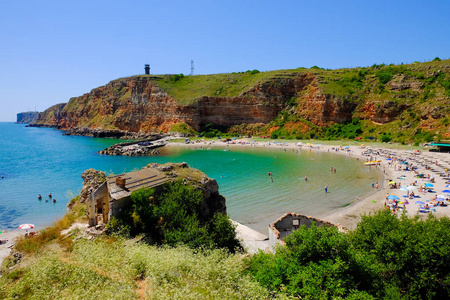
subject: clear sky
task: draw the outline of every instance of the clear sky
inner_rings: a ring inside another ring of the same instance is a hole
[[[144,73],[144,64],[150,64],[152,74],[190,73],[191,59],[195,65],[194,74],[226,73],[257,69],[261,71],[316,66],[327,68],[369,66],[375,63],[397,64],[431,60],[436,57],[443,59],[450,58],[450,0],[398,0],[355,1],[325,0],[247,0],[133,1],[98,0],[54,1],[0,0],[0,121],[16,121],[16,113],[31,110],[42,111],[57,103],[67,102],[72,97],[79,96],[114,79]]]

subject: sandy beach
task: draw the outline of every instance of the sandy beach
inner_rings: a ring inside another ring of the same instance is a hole
[[[10,230],[6,231],[3,231],[0,235],[0,240],[2,241],[0,245],[0,264],[2,263],[5,258],[9,255],[11,251],[11,246],[12,248],[15,243],[15,239],[20,236],[24,235],[26,233],[25,231],[15,230]]]
[[[433,214],[438,217],[445,216],[450,216],[450,206],[433,206],[437,202],[432,201],[435,196],[448,196],[441,191],[448,189],[447,185],[449,181],[448,172],[450,168],[450,155],[446,153],[391,148],[375,145],[353,145],[349,142],[343,141],[341,145],[323,144],[319,141],[296,143],[292,142],[256,141],[249,138],[223,142],[216,140],[197,140],[190,143],[172,142],[167,146],[189,147],[193,148],[200,147],[207,149],[211,147],[230,147],[230,149],[237,147],[268,147],[273,148],[296,149],[303,151],[321,151],[350,156],[365,162],[371,160],[380,160],[379,165],[369,167],[378,169],[384,176],[383,182],[378,182],[378,188],[374,187],[373,193],[363,199],[355,199],[354,203],[344,208],[338,209],[325,215],[314,216],[354,230],[362,215],[382,209],[386,205],[392,208],[394,204],[393,200],[385,201],[388,194],[396,195],[399,199],[397,205],[400,209],[392,209],[393,213],[399,215],[404,213],[410,217],[417,215],[425,217],[429,214]],[[419,189],[426,184],[433,185],[424,192]],[[411,199],[406,197],[408,193],[407,188],[416,195]],[[397,182],[397,188],[392,184],[388,183],[393,181]],[[418,174],[423,174],[424,178],[418,178]],[[425,209],[427,205],[429,209]]]
[[[355,199],[354,203],[344,208],[337,209],[324,215],[312,216],[316,218],[323,219],[350,229],[354,229],[361,218],[361,215],[371,213],[383,208],[387,205],[391,207],[392,213],[399,215],[404,213],[410,217],[417,215],[425,218],[429,213],[438,217],[450,216],[450,206],[435,206],[436,202],[432,199],[440,195],[446,197],[450,195],[441,191],[450,189],[448,185],[449,179],[447,169],[450,169],[450,154],[426,151],[406,150],[377,146],[353,145],[343,140],[341,145],[323,144],[314,142],[308,143],[281,142],[265,141],[252,142],[252,139],[241,139],[227,143],[216,140],[209,140],[190,143],[174,142],[167,143],[169,147],[187,147],[191,148],[202,147],[206,149],[214,147],[228,147],[232,148],[247,147],[263,147],[291,149],[296,149],[300,151],[320,151],[331,152],[337,155],[346,155],[365,162],[369,160],[380,160],[379,165],[369,167],[378,169],[384,176],[383,182],[378,182],[378,188],[373,187],[373,193],[363,199]],[[268,247],[266,236],[242,224],[238,224],[238,235],[251,254],[259,249],[264,250]],[[18,230],[12,230],[0,234],[0,239],[5,240],[0,246],[0,262],[10,254],[15,238],[26,233]],[[399,198],[396,209],[393,200],[386,200],[388,194],[395,195]],[[411,199],[406,197],[411,190],[416,195]],[[420,188],[426,185],[432,185],[424,191]],[[397,188],[392,188],[394,184],[388,184],[393,181],[397,184]],[[419,174],[423,174],[423,178],[418,178]],[[449,201],[443,201],[446,205]]]

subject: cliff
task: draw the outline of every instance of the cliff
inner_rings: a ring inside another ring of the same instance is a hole
[[[450,108],[450,60],[395,66],[376,65],[365,68],[326,70],[318,68],[286,70],[191,76],[175,75],[154,76],[144,75],[118,79],[78,97],[72,98],[65,106],[61,104],[40,114],[36,124],[56,126],[63,129],[86,127],[137,132],[170,132],[182,128],[188,131],[203,131],[206,125],[211,124],[216,128],[244,133],[276,132],[280,134],[294,137],[312,131],[316,134],[323,134],[325,128],[338,124],[346,124],[357,118],[362,121],[363,132],[390,132],[402,128],[414,134],[424,130],[441,137],[450,137],[448,115]]]
[[[36,120],[38,116],[38,112],[36,111],[29,111],[27,112],[22,112],[17,114],[17,122],[15,123],[25,124],[32,123]]]

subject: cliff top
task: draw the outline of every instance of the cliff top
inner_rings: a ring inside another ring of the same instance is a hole
[[[427,83],[434,83],[433,78],[439,74],[450,73],[450,60],[436,60],[428,62],[399,65],[375,64],[369,67],[344,68],[331,70],[318,67],[278,70],[261,72],[257,70],[250,70],[243,72],[187,76],[181,74],[169,75],[142,75],[132,76],[132,78],[148,78],[171,96],[181,105],[190,105],[202,97],[237,97],[257,85],[275,79],[282,79],[308,73],[316,76],[321,87],[325,93],[340,96],[349,96],[365,86],[376,86],[378,82],[385,84],[397,75],[404,75],[408,79],[415,80],[427,87]],[[131,77],[117,79],[117,81],[130,78]]]

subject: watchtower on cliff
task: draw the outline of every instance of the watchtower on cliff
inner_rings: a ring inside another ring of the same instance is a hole
[[[150,65],[149,64],[145,64],[145,74],[148,75],[150,74]]]

